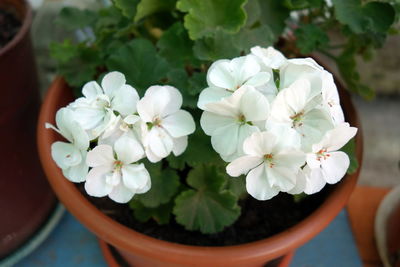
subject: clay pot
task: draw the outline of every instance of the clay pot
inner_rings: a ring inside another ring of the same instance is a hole
[[[48,92],[41,110],[38,127],[38,141],[40,158],[50,183],[62,202],[73,215],[101,239],[115,247],[124,260],[133,266],[208,266],[217,266],[244,267],[261,266],[270,261],[292,252],[297,248],[311,239],[328,225],[345,205],[356,184],[360,168],[354,175],[348,175],[337,185],[321,206],[305,219],[298,224],[278,234],[266,239],[241,245],[221,247],[207,247],[183,245],[159,240],[145,235],[128,228],[113,220],[101,212],[80,193],[75,185],[64,178],[61,171],[52,160],[50,152],[51,144],[60,138],[54,131],[46,130],[44,126],[45,122],[54,122],[55,114],[58,109],[72,100],[71,92],[62,78],[57,78],[51,86]],[[342,104],[346,112],[348,121],[360,129],[356,139],[357,149],[357,158],[361,164],[362,158],[362,139],[360,125],[355,109],[347,93],[342,91]]]
[[[34,233],[46,219],[57,201],[46,179],[40,165],[35,144],[36,137],[35,132],[39,107],[39,98],[37,78],[29,31],[32,20],[32,12],[28,4],[21,0],[1,0],[0,8],[14,13],[22,22],[22,27],[14,38],[0,50],[0,78],[1,90],[0,113],[0,141],[1,153],[0,168],[1,172],[0,181],[0,258],[4,257],[18,247]]]

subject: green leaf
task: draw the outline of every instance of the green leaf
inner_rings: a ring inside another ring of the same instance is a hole
[[[160,50],[160,55],[167,59],[170,64],[175,67],[183,67],[187,65],[198,65],[198,60],[194,56],[192,46],[193,48],[194,42],[190,40],[188,34],[186,30],[180,22],[177,22],[164,32],[157,44],[157,46]]]
[[[168,80],[168,84],[169,84],[177,88],[181,93],[183,98],[183,102],[182,105],[183,107],[196,108],[198,99],[197,96],[195,96],[189,93],[189,88],[190,86],[189,81],[189,77],[187,73],[184,69],[173,69],[169,71],[167,76]]]
[[[236,40],[234,39],[234,35],[226,33],[221,31],[217,31],[212,37],[205,37],[201,39],[195,41],[195,44],[193,48],[195,56],[200,60],[211,61],[215,61],[219,59],[232,58],[236,57],[240,55],[240,50],[235,44]]]
[[[193,73],[189,80],[189,84],[188,91],[189,94],[194,96],[198,96],[201,91],[207,87],[206,73],[202,72],[197,72]]]
[[[166,204],[160,205],[158,207],[154,208],[150,208],[145,206],[140,202],[133,198],[129,203],[130,208],[133,210],[134,217],[139,221],[144,223],[145,222],[152,218],[153,219],[160,225],[167,224],[169,223],[172,212],[173,207],[173,203],[172,201]]]
[[[178,169],[183,169],[186,163],[190,166],[195,167],[204,163],[212,162],[216,165],[220,165],[225,166],[226,164],[219,156],[214,150],[211,145],[210,137],[204,134],[204,133],[199,125],[196,125],[196,131],[191,135],[189,137],[188,143],[190,144],[182,155],[175,157],[170,156],[167,159],[171,167]]]
[[[73,44],[68,40],[66,40],[62,43],[54,43],[50,45],[50,55],[57,60],[57,68],[58,74],[62,75],[66,80],[68,84],[74,88],[74,93],[77,97],[81,95],[81,87],[87,82],[94,79],[97,73],[97,69],[101,63],[101,60],[98,51],[90,47],[88,47],[84,44]],[[79,70],[77,70],[77,66],[79,66]]]
[[[259,0],[260,7],[261,13],[260,19],[261,23],[270,27],[275,36],[276,41],[282,34],[284,30],[286,26],[285,20],[289,17],[290,11],[287,7],[284,6],[283,1],[279,0]]]
[[[248,0],[245,6],[244,6],[246,14],[247,14],[247,18],[246,22],[245,27],[251,28],[253,25],[259,21],[261,13],[260,8],[259,1],[257,0]]]
[[[356,155],[356,148],[355,139],[353,138],[344,146],[340,149],[340,150],[344,152],[349,156],[350,162],[350,163],[349,167],[347,171],[348,174],[352,174],[356,172],[359,166],[358,161]]]
[[[177,7],[180,11],[189,13],[184,16],[184,24],[186,29],[188,29],[190,38],[195,40],[205,36],[210,36],[217,30],[222,30],[229,33],[236,33],[246,23],[246,14],[243,8],[247,0],[178,0]]]
[[[175,199],[175,205],[173,212],[176,216],[176,221],[184,226],[188,230],[199,230],[203,233],[215,233],[223,230],[227,226],[232,224],[240,216],[240,208],[237,204],[237,199],[233,194],[226,190],[222,190],[227,180],[223,176],[219,175],[216,167],[203,165],[199,165],[190,172],[187,180],[189,185],[195,189],[190,189],[183,192]]]
[[[60,12],[55,22],[59,25],[68,30],[74,30],[90,26],[96,21],[97,14],[93,11],[89,10],[82,10],[77,8],[69,7],[64,7]]]
[[[137,12],[135,18],[134,17],[135,22],[136,22],[150,15],[160,12],[165,11],[169,11],[174,9],[176,4],[176,0],[141,0],[139,4],[137,6]]]
[[[116,50],[109,58],[106,64],[109,71],[119,71],[125,74],[127,79],[127,82],[136,88],[139,92],[142,95],[149,86],[160,83],[163,78],[166,78],[169,67],[165,59],[159,56],[154,46],[150,41],[143,39],[135,39]]]
[[[349,90],[357,93],[367,99],[372,99],[375,95],[374,91],[369,87],[361,83],[359,74],[357,68],[355,57],[356,48],[354,46],[353,42],[350,41],[350,46],[346,47],[341,54],[336,60],[340,73],[342,77],[346,83]]]
[[[345,25],[348,25],[353,32],[358,34],[363,33],[369,30],[375,32],[379,32],[383,33],[387,31],[394,22],[396,13],[392,5],[388,3],[379,2],[375,1],[369,2],[364,5],[361,4],[361,0],[332,0],[335,10],[335,14],[338,21]]]
[[[284,5],[288,8],[292,10],[295,10],[309,8],[319,8],[324,4],[324,0],[284,0]]]
[[[158,207],[159,205],[164,204],[170,201],[173,196],[177,191],[180,184],[179,177],[175,171],[171,169],[161,169],[161,163],[157,164],[150,163],[145,165],[150,174],[151,180],[151,188],[147,193],[137,195],[136,199],[144,205],[145,207],[152,208]]]
[[[262,25],[256,28],[244,28],[232,39],[237,40],[233,43],[240,51],[244,51],[245,53],[249,53],[251,48],[257,45],[264,47],[272,46],[275,41],[275,36],[271,29],[268,25]]]
[[[293,199],[295,203],[299,203],[300,202],[309,196],[303,192],[303,193],[293,195]]]
[[[121,10],[122,14],[128,18],[133,19],[136,14],[137,8],[138,3],[139,5],[139,0],[113,0],[115,6]]]
[[[297,38],[297,43],[296,43],[302,54],[308,54],[320,48],[324,48],[329,42],[329,38],[325,32],[320,28],[314,24],[307,24],[303,25],[295,30],[295,35]]]
[[[246,185],[246,181],[244,176],[239,176],[241,177],[234,178],[230,177],[228,178],[227,189],[228,190],[236,196],[236,197],[241,198],[247,195]]]

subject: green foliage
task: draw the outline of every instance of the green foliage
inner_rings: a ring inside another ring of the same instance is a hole
[[[78,88],[82,86],[87,82],[93,79],[97,72],[97,68],[100,62],[98,51],[94,49],[83,44],[77,45],[72,44],[70,40],[66,40],[62,43],[55,43],[51,44],[50,48],[50,52],[51,56],[57,60],[59,72],[65,77],[71,86]],[[80,89],[75,90],[75,95],[80,96]],[[79,66],[79,71],[77,71],[77,66]]]
[[[170,11],[174,9],[176,4],[176,0],[161,0],[163,1],[157,0],[140,0],[140,2],[137,7],[137,12],[135,18],[134,18],[136,22],[150,15],[163,11]]]
[[[61,10],[61,11],[59,15],[56,20],[56,23],[62,27],[68,30],[73,30],[82,28],[90,26],[94,24],[97,18],[97,14],[93,11],[87,10],[83,10],[76,8],[70,7],[66,7]]]
[[[246,14],[243,8],[247,0],[179,0],[177,3],[177,8],[183,12],[187,12],[184,19],[185,28],[187,28],[191,39],[195,40],[203,37],[212,35],[217,30],[222,30],[228,33],[236,33],[244,24],[246,20]]]
[[[388,3],[380,2],[375,1],[369,2],[363,5],[360,0],[333,0],[333,2],[335,9],[336,18],[343,24],[349,26],[352,31],[357,34],[364,33],[368,31],[379,32],[386,32],[394,21],[395,17],[395,11],[392,5]]]
[[[108,58],[106,65],[109,70],[119,71],[125,74],[127,79],[128,83],[135,87],[142,96],[144,92],[149,86],[160,83],[163,78],[166,78],[169,66],[165,59],[159,56],[153,44],[149,41],[145,39],[134,39],[117,50]]]
[[[290,11],[287,7],[284,6],[283,1],[279,0],[259,0],[259,3],[261,11],[260,22],[265,25],[268,25],[271,29],[275,36],[275,41],[281,36],[286,25],[285,21],[289,17]]]
[[[179,177],[175,171],[171,169],[161,169],[161,163],[156,164],[150,163],[145,165],[150,174],[152,183],[151,188],[147,193],[141,194],[136,197],[137,201],[138,201],[146,207],[151,208],[155,208],[162,204],[168,203],[177,191],[180,184]]]
[[[176,198],[173,212],[176,216],[177,222],[183,225],[188,230],[199,230],[203,233],[215,233],[221,231],[224,227],[232,224],[240,216],[240,208],[237,204],[237,197],[228,191],[223,189],[226,183],[226,179],[222,176],[218,174],[217,168],[213,166],[203,165],[199,165],[191,171],[188,176],[187,182],[194,189],[185,190]]]
[[[356,145],[355,140],[353,137],[343,148],[342,146],[341,151],[345,152],[349,157],[350,161],[350,163],[349,167],[347,171],[348,174],[352,174],[356,172],[359,166],[359,164],[356,155]]]
[[[308,54],[320,48],[322,48],[326,47],[329,42],[329,39],[327,35],[322,29],[317,26],[313,24],[307,24],[300,27],[295,30],[295,34],[297,38],[297,45],[299,48],[301,53],[304,54]]]
[[[198,65],[199,61],[195,57],[193,53],[193,41],[189,39],[188,33],[180,22],[178,22],[173,25],[166,31],[165,31],[160,39],[157,44],[159,51],[160,55],[167,59],[170,65],[176,67],[183,67],[189,65]]]
[[[133,19],[136,14],[138,5],[140,0],[113,0],[115,6],[121,10],[122,14],[128,18]]]
[[[160,205],[154,208],[150,208],[145,206],[139,201],[135,200],[135,197],[133,200],[129,202],[129,206],[133,211],[134,216],[137,220],[141,222],[145,222],[149,220],[150,219],[154,219],[157,223],[161,225],[170,223],[169,222],[172,214],[173,202],[170,202],[166,204]]]

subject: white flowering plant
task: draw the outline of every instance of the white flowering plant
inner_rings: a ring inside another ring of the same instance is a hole
[[[343,178],[351,165],[350,171],[357,167],[353,156],[354,142],[350,140],[356,135],[357,129],[347,124],[340,104],[339,94],[332,75],[311,58],[296,58],[288,59],[280,52],[272,47],[264,48],[257,46],[251,48],[249,54],[231,59],[223,59],[212,62],[204,78],[207,85],[199,92],[196,108],[186,108],[181,89],[168,85],[150,85],[141,96],[136,89],[127,83],[125,74],[113,70],[100,78],[101,82],[91,81],[82,87],[82,96],[57,112],[55,125],[45,124],[66,139],[52,144],[52,157],[67,179],[76,183],[83,183],[87,194],[94,197],[107,197],[118,203],[129,203],[137,220],[146,221],[152,218],[161,224],[168,223],[174,215],[175,220],[189,230],[198,230],[204,233],[215,233],[234,223],[241,213],[238,200],[249,196],[261,201],[269,200],[281,192],[294,195],[318,193],[327,184],[335,184]]]

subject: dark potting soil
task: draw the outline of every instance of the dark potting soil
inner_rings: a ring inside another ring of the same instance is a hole
[[[21,22],[19,21],[15,15],[8,11],[1,9],[0,10],[0,49],[5,46],[8,42],[12,40],[19,30],[21,26]]]
[[[327,186],[320,192],[310,196],[297,203],[293,201],[293,196],[285,193],[281,193],[269,201],[259,201],[249,196],[247,199],[240,201],[240,205],[242,209],[242,213],[238,220],[231,226],[219,233],[206,235],[196,231],[186,231],[183,226],[177,224],[173,218],[168,225],[158,225],[155,221],[151,220],[145,223],[141,223],[134,218],[133,212],[127,204],[118,204],[106,197],[102,198],[95,198],[91,197],[86,194],[82,184],[77,185],[79,189],[89,201],[99,208],[104,213],[113,219],[126,226],[149,236],[159,239],[182,244],[204,246],[217,246],[236,245],[259,240],[266,238],[283,231],[296,224],[311,214],[314,210],[320,206],[331,190],[332,186]]]

